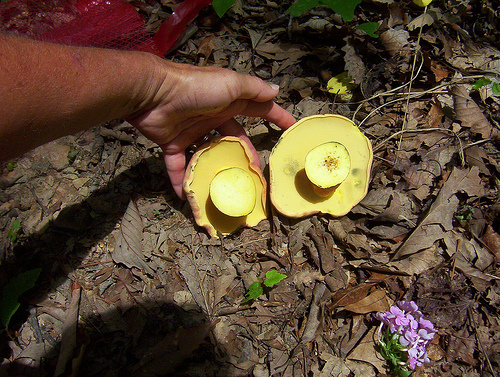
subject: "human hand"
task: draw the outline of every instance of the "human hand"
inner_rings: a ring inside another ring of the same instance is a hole
[[[182,187],[186,167],[185,149],[208,134],[212,130],[217,130],[220,134],[240,137],[247,143],[256,157],[256,162],[260,163],[257,153],[242,127],[233,117],[239,115],[264,118],[285,130],[296,122],[293,116],[272,101],[279,91],[278,86],[272,86],[255,77],[241,74],[225,69],[207,67],[203,68],[187,65],[164,62],[166,70],[158,76],[163,79],[156,83],[153,79],[152,98],[144,107],[148,110],[133,115],[129,121],[145,135],[161,147],[170,181],[177,195],[184,200],[185,196]]]

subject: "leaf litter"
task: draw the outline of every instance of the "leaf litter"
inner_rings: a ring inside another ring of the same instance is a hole
[[[288,219],[275,212],[253,229],[244,229],[221,240],[211,239],[193,223],[189,207],[173,195],[166,177],[160,150],[126,123],[116,122],[50,143],[18,159],[12,171],[5,168],[1,177],[2,283],[18,275],[21,265],[27,270],[42,266],[41,282],[21,298],[22,304],[9,329],[14,341],[3,335],[6,346],[1,369],[9,375],[43,375],[61,371],[86,376],[138,375],[319,376],[358,376],[385,375],[387,366],[377,353],[375,311],[386,311],[395,300],[414,300],[440,331],[429,351],[432,362],[417,373],[452,376],[498,375],[500,286],[497,265],[499,257],[499,206],[498,98],[472,88],[475,78],[498,70],[498,31],[477,34],[476,13],[488,28],[496,14],[468,10],[463,4],[452,8],[447,2],[429,7],[431,19],[418,9],[396,2],[375,2],[356,7],[356,18],[382,23],[378,40],[369,38],[322,7],[294,19],[280,17],[288,4],[243,2],[218,22],[208,10],[195,21],[201,28],[168,58],[190,64],[220,66],[258,75],[281,86],[278,102],[298,117],[322,113],[339,113],[355,120],[372,142],[375,154],[370,192],[349,215],[335,219],[319,215],[304,219]],[[280,133],[265,122],[251,118],[244,123],[264,162]],[[328,91],[328,79],[346,71],[358,86],[347,104]],[[242,302],[251,284],[265,279],[267,271],[277,271],[288,276],[254,300]],[[412,59],[419,30],[422,48],[407,102]],[[15,218],[21,223],[16,242],[6,237]]]

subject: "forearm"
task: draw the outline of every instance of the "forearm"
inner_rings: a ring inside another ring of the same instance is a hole
[[[126,52],[102,49],[73,47],[37,42],[26,39],[10,37],[0,35],[0,137],[1,143],[0,160],[5,160],[21,154],[36,146],[65,135],[71,134],[116,118],[125,118],[144,111],[158,91],[160,86],[167,82],[165,63],[153,55],[137,52]]]

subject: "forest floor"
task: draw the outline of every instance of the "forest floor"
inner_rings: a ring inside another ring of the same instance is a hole
[[[269,218],[253,228],[244,228],[221,240],[209,237],[194,221],[189,203],[177,199],[170,187],[159,148],[126,123],[118,121],[48,143],[3,166],[0,178],[1,282],[4,286],[22,271],[42,267],[36,286],[21,296],[21,304],[1,338],[0,376],[43,376],[56,375],[105,376],[388,376],[388,364],[380,355],[376,340],[379,323],[372,314],[387,311],[395,301],[413,300],[438,331],[428,348],[430,362],[416,369],[413,376],[500,376],[500,150],[500,96],[494,95],[492,83],[476,89],[472,87],[482,76],[500,82],[500,17],[497,1],[440,1],[431,4],[426,13],[411,2],[373,1],[358,5],[354,20],[347,23],[326,7],[315,8],[294,19],[285,14],[291,2],[238,2],[221,20],[207,7],[190,26],[191,34],[166,58],[193,65],[226,67],[239,72],[256,75],[281,87],[276,101],[298,119],[317,114],[339,114],[353,120],[372,143],[374,155],[368,195],[345,216],[315,215],[299,219],[286,218],[271,207]],[[241,118],[265,166],[281,131],[261,119]],[[256,299],[242,303],[250,285],[274,269],[288,276]],[[349,97],[328,92],[328,79],[347,70],[355,86]],[[355,28],[364,22],[380,22],[377,39]],[[163,5],[149,3],[151,25],[158,10],[172,11],[167,0]]]

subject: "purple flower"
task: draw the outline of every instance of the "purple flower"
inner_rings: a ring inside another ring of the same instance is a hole
[[[381,322],[378,334],[382,334],[383,327],[386,326],[386,337],[383,339],[393,339],[400,344],[399,349],[407,354],[407,360],[401,360],[407,362],[407,366],[412,369],[425,363],[430,362],[426,350],[428,344],[434,337],[437,331],[429,320],[425,320],[416,303],[412,301],[398,301],[396,306],[392,306],[388,312],[381,313],[377,313],[373,316]]]
[[[394,325],[398,327],[401,326],[407,326],[409,323],[409,319],[402,310],[395,306],[390,307],[390,314],[387,315],[387,317]]]
[[[411,301],[398,301],[397,304],[401,309],[407,312],[413,313],[414,312],[418,312],[419,314],[418,307],[415,302]]]

